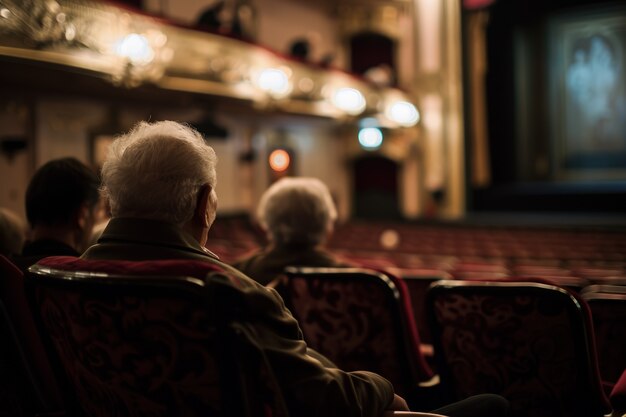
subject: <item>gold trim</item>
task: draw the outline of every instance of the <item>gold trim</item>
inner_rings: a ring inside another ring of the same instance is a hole
[[[397,89],[378,87],[350,74],[334,69],[326,69],[298,62],[259,46],[209,33],[175,26],[151,17],[109,4],[85,0],[6,0],[1,7],[7,11],[0,15],[0,58],[4,56],[80,69],[91,75],[98,75],[110,80],[112,84],[129,88],[145,84],[152,84],[164,89],[230,98],[252,102],[255,108],[346,120],[354,120],[333,105],[331,100],[334,89],[348,87],[358,89],[366,99],[366,108],[361,116],[382,112],[389,99],[414,102],[407,94]],[[290,85],[286,96],[272,97],[257,84],[260,71],[271,68],[279,69],[287,75]]]

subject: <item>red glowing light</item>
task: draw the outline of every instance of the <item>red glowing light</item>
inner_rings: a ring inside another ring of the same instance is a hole
[[[269,157],[269,164],[272,170],[277,172],[281,172],[286,171],[290,164],[290,157],[287,151],[280,149],[272,151]]]

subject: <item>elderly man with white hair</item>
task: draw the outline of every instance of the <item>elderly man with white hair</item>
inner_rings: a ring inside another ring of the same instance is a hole
[[[280,276],[286,266],[344,267],[349,266],[324,249],[323,246],[333,229],[337,216],[336,208],[327,186],[319,179],[307,177],[284,177],[270,186],[262,196],[257,209],[257,215],[260,225],[265,231],[270,243],[267,247],[252,255],[235,263],[234,266],[262,284],[267,285]]]

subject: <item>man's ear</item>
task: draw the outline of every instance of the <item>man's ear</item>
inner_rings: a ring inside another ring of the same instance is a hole
[[[209,184],[204,184],[200,189],[198,193],[197,203],[194,215],[196,221],[201,222],[202,226],[209,227],[211,223],[210,216],[211,216],[210,212],[209,207],[211,203],[210,197],[212,188]]]
[[[87,226],[88,223],[90,219],[90,209],[89,204],[85,203],[83,203],[76,212],[75,217],[76,215],[75,221],[78,226],[81,230],[84,230]]]

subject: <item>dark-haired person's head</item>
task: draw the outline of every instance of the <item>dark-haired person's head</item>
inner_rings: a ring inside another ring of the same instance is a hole
[[[78,251],[82,251],[89,236],[95,220],[95,211],[99,197],[99,181],[97,175],[88,167],[76,159],[67,157],[49,161],[37,170],[30,182],[26,192],[26,214],[33,233],[33,240],[44,238],[63,241],[73,247]]]

